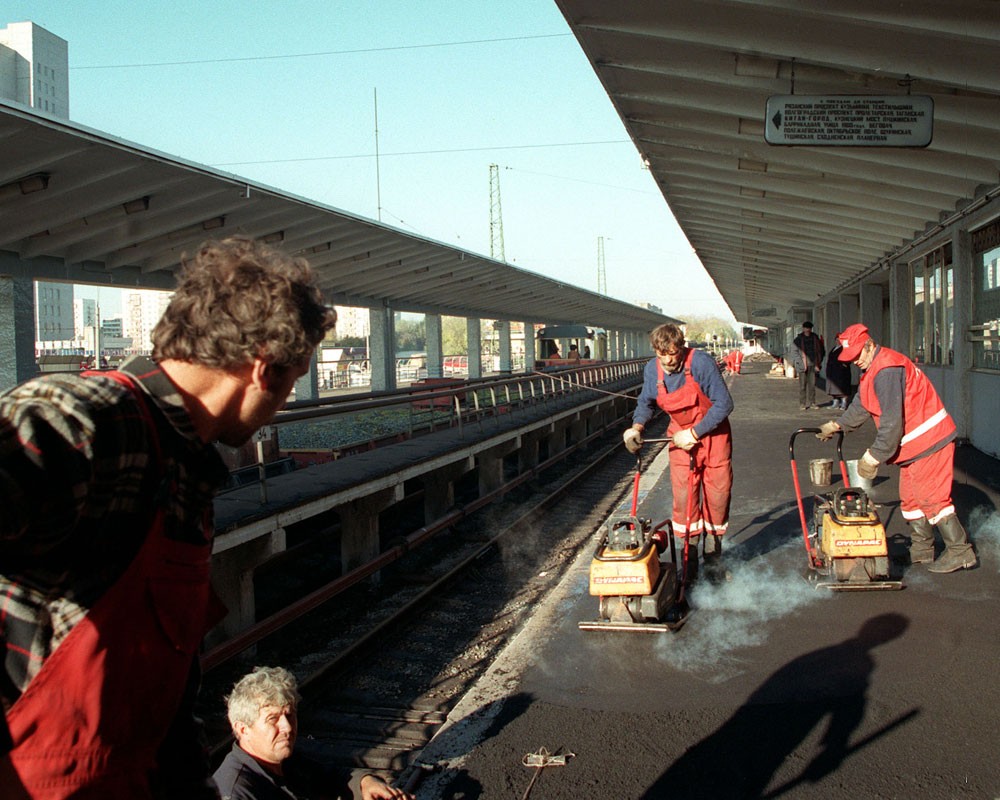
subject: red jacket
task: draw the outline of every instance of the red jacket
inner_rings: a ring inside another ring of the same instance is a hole
[[[872,415],[875,425],[879,426],[882,413],[874,388],[875,376],[885,367],[902,367],[905,371],[905,392],[903,400],[903,433],[898,451],[888,462],[907,462],[934,448],[955,433],[956,425],[944,407],[932,383],[906,356],[883,346],[879,348],[870,366],[860,377],[859,391],[864,408]]]

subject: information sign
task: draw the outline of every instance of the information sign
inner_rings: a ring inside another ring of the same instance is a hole
[[[923,95],[776,95],[768,98],[765,114],[765,140],[772,145],[913,147],[925,147],[931,143],[933,128],[933,98]]]

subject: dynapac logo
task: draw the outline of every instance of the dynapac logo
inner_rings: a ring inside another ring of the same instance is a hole
[[[629,576],[610,576],[608,577],[596,577],[593,582],[600,584],[615,584],[632,583],[641,584],[645,582],[641,579],[636,578]]]
[[[847,540],[835,540],[833,544],[837,547],[864,546],[876,546],[882,543],[876,538],[871,539]]]

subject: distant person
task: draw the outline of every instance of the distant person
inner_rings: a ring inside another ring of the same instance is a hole
[[[671,521],[674,536],[681,539],[688,538],[695,551],[688,578],[697,571],[697,548],[701,533],[705,532],[704,555],[707,569],[717,570],[722,550],[722,538],[728,528],[732,485],[732,440],[729,416],[735,406],[715,358],[705,351],[686,347],[683,331],[673,323],[666,323],[651,331],[650,341],[656,356],[645,365],[643,387],[638,397],[632,425],[623,435],[626,449],[637,454],[642,446],[642,432],[658,406],[670,416],[667,434],[672,439],[669,457],[673,505]],[[688,510],[689,482],[693,491],[692,510]],[[695,464],[693,476],[690,461],[693,453]],[[699,497],[703,499],[704,509],[700,508]]]
[[[553,342],[548,343],[548,358],[556,359],[561,358],[561,355],[558,346]]]
[[[799,401],[801,410],[818,408],[815,402],[816,376],[820,371],[825,353],[824,347],[821,339],[813,333],[813,323],[807,320],[803,323],[801,332],[793,341],[793,364],[798,372],[799,382]]]
[[[846,410],[851,393],[852,378],[850,365],[839,358],[843,348],[838,342],[830,351],[827,357],[825,372],[827,384],[826,389],[827,394],[832,398],[832,409]]]
[[[298,728],[297,710],[300,699],[295,678],[288,670],[278,667],[258,667],[238,681],[226,700],[228,717],[236,742],[213,776],[223,800],[346,800],[355,796],[350,783],[355,783],[363,800],[414,800],[411,794],[391,786],[374,774],[366,774],[353,781],[347,772],[339,772],[309,759],[295,751]]]
[[[153,356],[132,358],[117,371],[89,375],[61,374],[31,379],[0,396],[0,645],[5,654],[0,683],[6,725],[0,727],[0,796],[199,800],[216,795],[192,710],[199,680],[198,651],[203,636],[225,613],[209,584],[213,492],[229,474],[213,443],[240,446],[282,406],[336,317],[324,304],[309,266],[251,239],[238,237],[204,244],[182,270],[175,293],[152,334]]]
[[[585,346],[583,352],[583,358],[586,359],[590,359],[591,357],[591,351],[589,346]]]
[[[568,360],[579,361],[581,357],[580,353],[576,344],[570,344],[567,358]]]
[[[863,371],[857,395],[839,420],[823,423],[818,439],[829,439],[839,430],[854,431],[871,417],[877,429],[876,437],[857,464],[861,478],[873,479],[881,462],[900,466],[899,489],[901,514],[911,528],[910,560],[912,564],[933,562],[928,572],[948,573],[977,566],[977,557],[957,516],[951,496],[956,427],[931,383],[910,358],[874,342],[864,324],[854,324],[836,337],[842,348],[839,360],[852,362]],[[946,550],[934,561],[934,525],[940,531]]]

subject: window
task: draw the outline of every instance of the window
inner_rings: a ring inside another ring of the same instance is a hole
[[[970,330],[973,353],[973,364],[975,368],[1000,371],[1000,219],[986,227],[972,233],[973,267],[974,271],[973,284],[972,323]]]
[[[911,325],[910,354],[916,363],[953,364],[954,275],[950,243],[911,263],[911,273],[913,289],[913,312]]]

